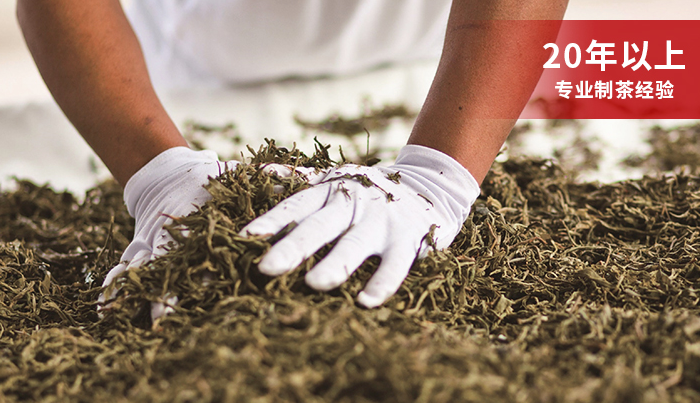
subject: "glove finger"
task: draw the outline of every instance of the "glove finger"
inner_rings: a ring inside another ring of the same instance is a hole
[[[105,287],[111,284],[114,280],[117,277],[127,270],[127,263],[120,263],[109,271],[105,278],[103,282],[102,287]]]
[[[300,222],[313,213],[321,209],[325,204],[328,198],[329,192],[329,188],[325,187],[307,189],[281,202],[271,210],[254,220],[243,228],[240,233],[242,236],[253,235],[272,235],[277,233],[292,221]]]
[[[137,267],[151,259],[152,254],[150,250],[146,249],[140,249],[133,257],[130,261],[124,261],[111,269],[105,278],[102,286],[103,288],[107,287],[120,275],[132,267]],[[113,287],[108,293],[102,292],[98,297],[98,302],[103,303],[115,298],[119,288]],[[125,251],[124,255],[128,254]],[[103,309],[101,307],[97,309]]]
[[[124,260],[119,264],[109,271],[109,272],[105,278],[102,286],[105,287],[112,283],[113,280],[121,274],[130,268],[139,266],[149,260],[150,260],[152,254],[150,249],[141,249],[132,256],[130,260]],[[127,255],[126,251],[123,255]]]
[[[357,299],[360,304],[368,308],[373,308],[382,304],[390,297],[395,294],[407,276],[414,261],[416,256],[416,249],[406,248],[393,248],[386,252],[382,257],[382,261],[375,273],[365,286],[364,290],[359,293]]]
[[[152,249],[153,259],[165,255],[169,251],[171,242],[174,242],[174,239],[168,230],[163,229],[159,235],[155,238]],[[189,229],[183,229],[182,233],[186,238],[189,234]],[[169,221],[168,225],[172,223]]]
[[[127,270],[127,263],[120,263],[109,271],[103,282],[102,286],[103,288],[109,286],[114,280],[114,279]],[[103,305],[98,305],[98,311],[105,308],[104,304],[106,301],[114,299],[118,291],[118,288],[114,288],[109,292],[102,292],[98,297],[98,302]]]
[[[336,238],[348,228],[352,221],[352,208],[324,208],[304,220],[290,233],[274,245],[261,260],[259,264],[259,269],[262,273],[275,276],[289,271],[295,268],[322,247]]]
[[[367,258],[378,253],[376,246],[379,243],[371,237],[372,232],[358,228],[354,228],[341,238],[326,257],[317,264],[306,274],[305,279],[306,283],[312,288],[322,291],[327,291],[339,286],[347,280]]]
[[[160,301],[156,302],[151,302],[151,317],[153,323],[156,319],[160,318],[175,312],[173,306],[177,305],[179,301],[178,296],[172,296],[170,297],[163,297],[162,300],[163,302]]]

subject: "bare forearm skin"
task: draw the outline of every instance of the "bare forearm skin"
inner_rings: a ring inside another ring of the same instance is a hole
[[[543,62],[527,56],[525,52],[537,50],[537,43],[530,43],[530,39],[535,39],[535,33],[520,32],[516,35],[504,34],[505,23],[493,24],[492,20],[559,20],[563,18],[569,0],[453,0],[443,51],[437,73],[409,140],[409,144],[418,144],[439,150],[451,156],[468,169],[478,182],[482,182],[539,79]]]
[[[151,84],[139,43],[125,16],[118,0],[17,0],[17,16],[28,46],[43,78],[57,103],[71,122],[122,185],[139,169],[162,151],[177,146],[188,146],[159,101]]]

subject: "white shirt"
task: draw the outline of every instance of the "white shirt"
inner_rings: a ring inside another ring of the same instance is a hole
[[[357,72],[384,64],[440,57],[450,5],[450,0],[141,0],[133,2],[128,14],[142,45],[152,78],[158,87],[178,87],[200,85],[221,85],[255,82],[294,76],[342,75]]]

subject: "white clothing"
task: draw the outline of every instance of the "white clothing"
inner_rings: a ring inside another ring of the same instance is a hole
[[[261,81],[295,76],[343,75],[356,72],[384,64],[440,57],[451,0],[140,0],[132,3],[128,15],[142,45],[152,78],[158,87],[178,87],[207,84],[220,85]]]

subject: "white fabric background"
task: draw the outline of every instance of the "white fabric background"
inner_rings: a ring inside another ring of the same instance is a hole
[[[261,81],[292,76],[340,75],[358,72],[380,64],[439,58],[450,6],[450,0],[182,0],[152,0],[133,2],[128,9],[128,15],[141,42],[154,80],[159,87],[188,87],[205,84],[217,85]]]

